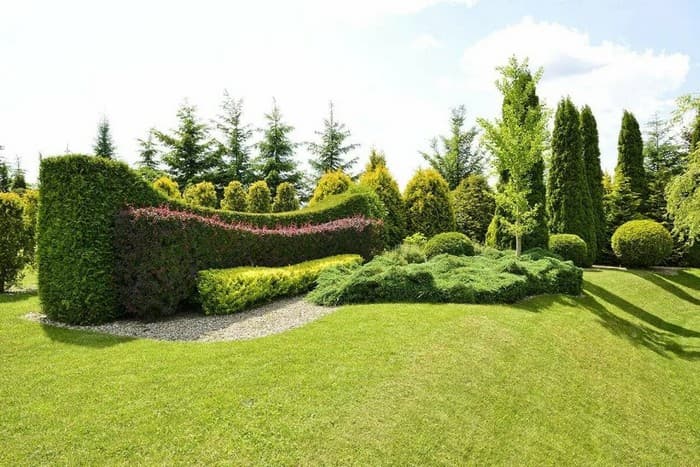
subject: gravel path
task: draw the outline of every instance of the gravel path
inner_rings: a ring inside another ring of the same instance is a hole
[[[308,303],[301,296],[279,300],[238,314],[207,316],[200,314],[182,314],[152,322],[144,322],[136,320],[121,320],[106,324],[91,326],[68,325],[50,320],[44,315],[39,313],[28,313],[25,318],[47,325],[79,330],[84,330],[121,336],[172,341],[193,341],[208,342],[252,339],[280,333],[304,325],[336,310],[336,308],[319,306]]]

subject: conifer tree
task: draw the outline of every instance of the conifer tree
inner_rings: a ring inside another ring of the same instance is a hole
[[[115,156],[115,147],[112,139],[110,127],[108,120],[104,115],[98,125],[98,130],[97,135],[93,149],[95,156],[111,159]]]
[[[406,211],[407,227],[407,234],[420,233],[428,237],[444,232],[455,231],[455,221],[448,184],[439,172],[434,169],[423,169],[417,171],[407,185],[403,196]]]
[[[139,167],[154,170],[158,170],[158,163],[157,159],[158,155],[158,150],[154,141],[153,140],[153,130],[150,130],[146,139],[137,139],[139,146]]]
[[[284,212],[293,211],[299,209],[300,204],[297,196],[295,187],[290,182],[284,182],[279,185],[274,199],[272,205],[272,212]]]
[[[600,158],[599,139],[596,120],[590,107],[587,105],[582,108],[580,116],[581,123],[580,124],[582,143],[582,154],[591,201],[591,209],[597,246],[589,246],[589,249],[596,255],[592,257],[594,261],[597,257],[599,252],[603,250],[606,244],[605,215],[603,203],[604,193],[603,175]]]
[[[700,110],[699,110],[694,122],[690,135],[689,143],[690,147],[689,149],[691,153],[700,148]]]
[[[321,138],[319,143],[314,142],[308,143],[308,148],[314,157],[308,161],[315,172],[317,179],[327,172],[340,171],[347,173],[351,173],[351,169],[357,163],[357,157],[346,159],[346,155],[360,145],[356,144],[346,144],[345,141],[351,134],[344,124],[337,121],[334,115],[334,105],[330,101],[329,108],[329,116],[324,121],[324,130],[314,132]]]
[[[28,187],[25,178],[25,173],[20,164],[20,160],[19,155],[16,159],[16,167],[14,171],[10,185],[10,190],[13,191],[24,190]]]
[[[376,156],[373,162],[371,154],[370,162],[364,174],[360,177],[359,184],[369,188],[375,192],[386,209],[387,214],[384,220],[386,228],[387,245],[390,246],[398,245],[404,239],[406,232],[406,216],[404,203],[397,183],[390,173],[385,163]]]
[[[196,114],[196,107],[185,103],[178,109],[177,116],[179,121],[178,126],[170,135],[157,130],[153,131],[154,136],[169,150],[163,156],[163,160],[171,174],[180,186],[187,186],[212,168],[216,161],[210,149],[211,144],[208,138],[208,130],[206,125],[198,120]]]
[[[482,175],[475,174],[467,177],[461,181],[456,190],[453,191],[453,202],[455,214],[456,226],[457,230],[463,233],[473,240],[482,243],[485,241],[485,236],[489,225],[493,219],[496,206],[494,194],[486,178]]]
[[[281,113],[276,101],[273,98],[273,107],[271,112],[265,115],[267,126],[264,130],[263,138],[258,144],[259,154],[255,161],[258,174],[267,184],[273,196],[276,194],[277,187],[284,182],[289,182],[299,189],[302,179],[302,175],[297,168],[297,163],[294,159],[294,150],[297,145],[290,140],[289,135],[295,128],[283,122]]]
[[[615,169],[615,181],[616,187],[623,179],[628,182],[631,190],[638,195],[641,200],[645,199],[647,191],[644,166],[643,145],[642,137],[639,125],[636,119],[632,113],[626,110],[623,115],[621,127],[618,140],[618,158],[617,165]]]
[[[591,201],[583,157],[579,113],[569,97],[561,100],[556,111],[552,139],[552,150],[551,165],[549,170],[547,207],[551,233],[566,234],[576,234],[586,242],[591,262],[594,258],[595,251],[597,247],[595,224],[591,209]]]
[[[4,159],[0,156],[0,192],[9,192],[11,183],[10,174],[10,170],[8,165]]]
[[[247,211],[255,213],[266,213],[271,211],[272,202],[271,193],[267,184],[263,179],[250,185],[247,196]]]
[[[369,172],[376,169],[377,167],[382,166],[386,167],[387,163],[385,154],[381,151],[380,151],[373,147],[370,152],[369,160],[365,170],[367,172]]]
[[[232,180],[238,180],[243,184],[247,184],[255,180],[251,160],[251,146],[249,141],[253,134],[250,125],[243,123],[243,99],[235,99],[230,96],[228,91],[224,91],[224,97],[221,106],[221,113],[215,122],[216,127],[222,137],[217,142],[217,149],[220,167],[216,171],[215,178],[222,184]]]
[[[247,205],[247,194],[241,182],[237,180],[233,180],[225,187],[223,194],[223,198],[221,202],[221,209],[232,211],[242,212],[246,211]]]
[[[466,177],[473,174],[481,174],[483,170],[483,155],[473,145],[475,136],[479,133],[475,126],[465,130],[466,110],[463,104],[451,110],[450,125],[450,136],[439,136],[443,149],[441,150],[437,137],[431,141],[431,152],[420,152],[424,159],[446,179],[452,191]]]

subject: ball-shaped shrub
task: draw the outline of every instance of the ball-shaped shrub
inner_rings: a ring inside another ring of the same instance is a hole
[[[298,210],[300,205],[294,185],[288,182],[283,182],[277,187],[277,191],[272,206],[272,212],[284,212]]]
[[[431,236],[443,232],[455,231],[455,220],[449,187],[444,178],[434,169],[418,170],[406,187],[404,197],[407,221],[407,229],[408,233],[420,232],[427,236]]]
[[[548,247],[550,251],[560,256],[566,260],[570,260],[576,265],[582,267],[590,267],[591,263],[586,242],[577,235],[573,234],[552,234],[549,238],[549,243]]]
[[[343,193],[349,189],[353,184],[352,179],[347,175],[341,171],[334,171],[326,173],[320,178],[310,201],[310,205],[313,205],[332,195]]]
[[[252,184],[249,188],[247,196],[247,211],[255,213],[266,213],[271,211],[271,205],[272,203],[270,190],[267,184],[263,179]]]
[[[673,241],[669,232],[660,223],[650,220],[634,220],[621,225],[614,233],[611,240],[612,249],[622,265],[630,267],[646,267],[660,264],[671,253],[673,246]]]
[[[242,212],[246,210],[246,192],[241,182],[236,180],[229,183],[224,189],[223,198],[221,202],[221,209],[231,211]]]
[[[459,232],[445,232],[433,236],[425,245],[424,250],[427,257],[432,257],[441,254],[448,254],[458,256],[474,256],[474,247],[470,239],[465,235]]]
[[[183,194],[183,198],[186,203],[196,206],[215,208],[217,204],[217,198],[214,185],[210,182],[203,181],[199,183],[187,186]]]
[[[172,198],[180,199],[181,195],[178,183],[166,176],[163,176],[154,181],[152,185],[154,189],[160,192],[166,196]]]

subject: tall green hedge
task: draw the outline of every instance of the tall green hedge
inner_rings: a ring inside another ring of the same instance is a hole
[[[164,205],[176,210],[217,217],[226,222],[237,222],[263,227],[316,224],[357,215],[372,215],[375,201],[365,193],[355,192],[328,198],[312,208],[293,212],[256,214],[224,211],[187,205],[177,200],[169,199],[155,190],[125,164],[116,161],[79,155],[44,158],[40,171],[41,192],[38,217],[39,294],[45,312],[50,318],[69,323],[96,323],[112,320],[123,314],[115,282],[115,218],[125,206],[143,207]]]

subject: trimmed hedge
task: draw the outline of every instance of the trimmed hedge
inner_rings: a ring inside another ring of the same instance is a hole
[[[478,256],[463,256],[439,255],[423,263],[408,263],[396,255],[391,253],[380,256],[362,266],[340,266],[328,269],[318,277],[318,286],[306,297],[314,303],[324,305],[388,302],[471,303],[511,303],[532,295],[556,293],[576,295],[581,293],[583,281],[583,271],[571,263],[560,260],[540,251],[526,252],[517,259],[512,251],[504,252],[491,250]]]
[[[577,235],[573,234],[551,234],[549,238],[549,250],[567,260],[571,260],[576,265],[580,267],[590,267],[591,263],[586,242]]]
[[[673,248],[673,240],[670,234],[660,223],[650,220],[633,220],[621,225],[614,233],[611,240],[613,251],[624,267],[647,267],[659,264],[670,255]]]
[[[45,312],[51,319],[76,324],[88,324],[110,321],[124,314],[116,279],[117,259],[115,221],[118,215],[126,206],[139,207],[167,206],[172,209],[208,217],[216,216],[221,221],[263,227],[318,224],[355,216],[376,217],[376,200],[366,193],[356,192],[330,197],[312,208],[293,212],[260,214],[233,212],[190,206],[159,193],[124,163],[106,159],[80,155],[44,158],[41,165],[40,178],[41,188],[38,219],[38,248],[39,294]],[[155,250],[168,249],[174,255],[172,262],[181,261],[180,254],[189,255],[183,248],[175,248],[165,238],[163,246],[146,239]],[[353,245],[353,249],[348,252],[368,251],[375,246]],[[221,264],[217,267],[233,267],[242,263]],[[297,262],[313,258],[303,257],[290,262]],[[134,246],[122,243],[124,249],[130,249]],[[329,256],[320,252],[314,257]],[[142,239],[131,239],[140,243]]]
[[[197,284],[198,296],[205,314],[209,315],[220,314],[230,314],[242,311],[255,305],[267,302],[275,298],[280,297],[299,295],[308,291],[313,287],[320,273],[329,267],[338,266],[348,266],[362,263],[362,257],[358,255],[340,255],[277,268],[257,267],[245,267],[217,270],[213,269],[201,271],[197,274]]]
[[[244,224],[230,224],[215,218],[161,208],[126,209],[117,217],[115,243],[117,254],[115,275],[121,303],[127,313],[148,319],[174,314],[195,295],[197,272],[206,269],[216,269],[247,265],[268,266],[283,266],[308,260],[341,254],[356,253],[368,259],[381,250],[383,234],[381,222],[360,217],[342,219],[322,224],[297,227],[259,228]]]
[[[474,247],[470,239],[465,235],[459,232],[445,232],[433,236],[425,245],[424,250],[427,257],[432,257],[441,254],[447,254],[459,256],[474,256]]]

